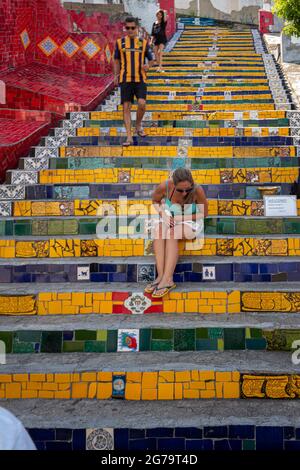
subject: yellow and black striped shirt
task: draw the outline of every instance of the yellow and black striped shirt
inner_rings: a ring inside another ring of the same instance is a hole
[[[142,67],[145,63],[145,57],[150,61],[153,60],[152,53],[147,41],[144,39],[125,37],[117,40],[114,57],[116,60],[120,60],[120,83],[137,82],[146,82],[146,74]]]

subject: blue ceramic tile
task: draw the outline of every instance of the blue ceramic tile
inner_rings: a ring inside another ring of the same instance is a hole
[[[72,438],[72,430],[70,429],[66,429],[60,428],[62,429],[56,429],[56,440],[59,441],[70,441]]]
[[[115,450],[129,450],[128,448],[129,434],[129,430],[127,429],[115,429],[114,432],[114,444]]]
[[[255,426],[245,425],[230,425],[229,428],[229,438],[242,439],[254,439]]]
[[[136,439],[145,438],[145,429],[129,429],[129,439]]]
[[[295,428],[293,427],[284,427],[284,439],[287,440],[294,439],[295,437]]]
[[[146,432],[146,436],[149,437],[173,437],[174,433],[174,429],[172,428],[153,428],[151,429],[147,429]]]
[[[41,429],[31,428],[33,429],[28,429],[28,431],[31,437],[34,441],[50,441],[55,440],[55,430],[53,429]]]
[[[212,427],[204,427],[204,437],[213,438],[223,438],[228,436],[228,427],[226,426],[216,426]]]
[[[154,438],[146,438],[144,439],[138,439],[130,440],[128,450],[133,451],[146,451],[148,450],[153,451],[157,450],[157,440]]]
[[[72,449],[72,443],[70,442],[66,442],[60,441],[62,442],[55,441],[57,442],[53,442],[49,441],[51,442],[46,442],[46,450],[49,451],[71,451]]]
[[[185,439],[181,438],[158,438],[157,441],[157,450],[160,451],[184,451],[185,449]]]
[[[85,450],[86,448],[86,430],[84,429],[74,429],[73,432],[73,450]]]
[[[198,428],[176,428],[175,431],[175,437],[183,437],[192,439],[196,438],[197,439],[202,439],[203,435],[203,430]]]
[[[268,426],[262,427],[258,426],[256,429],[256,450],[283,450],[283,428],[277,427],[272,427]]]

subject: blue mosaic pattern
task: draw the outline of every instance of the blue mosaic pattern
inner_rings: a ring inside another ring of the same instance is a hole
[[[175,451],[197,452],[206,450],[239,451],[255,450],[259,451],[300,450],[300,429],[291,427],[240,425],[228,425],[230,426],[200,427],[202,428],[189,427],[141,429],[117,429],[111,430],[114,439],[114,450],[123,451]],[[27,429],[39,450],[86,450],[86,429]],[[104,446],[101,450],[108,450]]]

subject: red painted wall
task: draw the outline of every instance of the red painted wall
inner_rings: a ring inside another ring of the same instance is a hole
[[[176,30],[176,17],[175,4],[175,0],[160,0],[159,3],[160,4],[160,8],[167,11],[168,13],[168,18],[167,33],[169,39],[175,32]]]

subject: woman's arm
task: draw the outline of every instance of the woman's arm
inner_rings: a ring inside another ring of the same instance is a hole
[[[204,191],[202,187],[197,187],[196,190],[196,203],[202,205],[203,207],[201,213],[203,217],[207,217],[208,213],[208,204],[206,196]]]
[[[161,203],[163,199],[166,194],[166,182],[164,182],[159,185],[158,185],[152,195],[152,201],[154,205],[157,204],[161,204]]]

